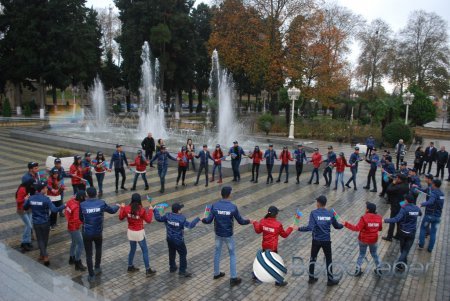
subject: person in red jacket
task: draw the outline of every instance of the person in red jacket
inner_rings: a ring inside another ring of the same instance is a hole
[[[59,176],[59,171],[57,168],[53,168],[50,172],[50,176],[47,182],[48,189],[47,194],[47,195],[56,207],[58,207],[62,205],[63,204],[62,199],[62,194],[65,189],[65,186],[60,183]],[[57,219],[58,213],[51,212],[50,217],[50,230],[54,230],[57,225]]]
[[[361,267],[367,251],[368,246],[372,257],[375,262],[377,269],[375,269],[375,273],[379,274],[378,268],[380,264],[380,261],[377,252],[378,232],[382,231],[382,216],[376,213],[376,204],[368,202],[366,204],[366,213],[360,219],[357,225],[350,224],[349,222],[345,221],[344,224],[345,227],[353,231],[359,231],[359,237],[358,235],[360,253],[357,262],[357,268],[355,276],[359,276],[363,274]]]
[[[277,207],[273,206],[270,206],[266,215],[260,222],[254,221],[253,222],[254,229],[257,234],[263,233],[262,247],[263,251],[268,250],[272,252],[278,253],[278,240],[279,236],[286,238],[291,234],[294,228],[294,225],[289,226],[285,231],[283,226],[276,218],[279,211]],[[276,283],[277,286],[284,286],[288,283],[284,281],[283,283]]]
[[[81,260],[81,256],[84,246],[82,235],[80,229],[82,223],[80,220],[80,203],[85,201],[86,194],[84,190],[79,190],[75,196],[74,196],[67,202],[66,207],[64,212],[67,222],[68,231],[71,237],[70,255],[69,260],[69,265],[75,264],[75,270],[80,271],[85,271],[86,267],[82,264]]]
[[[319,149],[315,147],[314,152],[311,158],[311,161],[313,165],[313,168],[310,180],[309,180],[308,184],[311,184],[313,179],[314,175],[316,175],[316,182],[313,184],[319,184],[319,168],[322,162],[322,156],[319,152]]]
[[[153,209],[151,205],[147,211],[142,205],[141,196],[137,193],[133,193],[130,204],[126,206],[122,203],[119,214],[120,221],[127,218],[128,224],[128,230],[127,234],[130,245],[130,250],[128,258],[128,272],[135,272],[139,270],[138,268],[134,267],[133,262],[137,246],[138,243],[141,249],[146,270],[146,274],[147,278],[157,272],[150,268],[149,262],[148,249],[145,237],[144,222],[151,223],[153,216]]]
[[[281,176],[283,172],[283,169],[285,169],[286,173],[286,179],[284,183],[288,183],[289,169],[289,161],[293,161],[294,160],[291,155],[292,154],[288,151],[288,147],[286,146],[284,146],[282,152],[281,152],[279,157],[281,161],[280,171],[279,172],[279,176],[276,182],[280,182],[281,180]]]
[[[17,213],[20,217],[25,225],[24,230],[22,237],[21,248],[23,252],[31,251],[33,247],[31,242],[32,238],[32,215],[31,210],[24,210],[23,206],[25,202],[29,197],[33,180],[31,179],[26,183],[22,183],[18,188],[16,192],[16,199]]]
[[[187,151],[186,146],[183,146],[177,156],[178,166],[178,174],[175,188],[178,188],[178,184],[181,177],[182,181],[182,186],[186,186],[185,181],[185,177],[187,169],[189,164],[190,156],[188,152]]]
[[[255,146],[254,151],[249,153],[249,158],[252,159],[253,159],[252,168],[252,177],[251,182],[258,183],[259,169],[261,161],[264,160],[262,151],[259,148],[259,146]],[[256,173],[256,178],[255,175],[255,171]]]
[[[71,176],[71,180],[74,196],[78,191],[79,190],[83,190],[83,192],[86,188],[85,184],[86,180],[83,179],[83,172],[82,163],[81,165],[82,160],[81,156],[77,155],[74,156],[74,161],[70,168],[69,172],[72,177]]]
[[[222,183],[222,170],[221,172],[222,163],[221,165],[223,159],[225,158],[222,150],[220,144],[216,144],[216,147],[213,153],[212,152],[212,157],[214,161],[212,173],[212,177],[210,181],[211,182],[213,182],[216,168],[218,169],[219,177],[219,181],[218,179],[217,183]]]
[[[148,162],[142,154],[142,150],[137,150],[137,155],[134,161],[130,163],[130,166],[134,166],[136,167],[135,172],[133,183],[131,190],[132,191],[136,190],[136,185],[140,174],[145,184],[145,190],[149,190],[149,186],[146,177],[146,168],[148,164]]]
[[[338,158],[337,156],[336,162],[332,164],[335,168],[336,166],[336,175],[335,186],[334,190],[337,190],[337,186],[340,178],[340,183],[341,181],[343,191],[345,191],[344,180],[344,175],[345,167],[350,167],[352,166],[348,164],[344,154],[343,152],[340,152]]]

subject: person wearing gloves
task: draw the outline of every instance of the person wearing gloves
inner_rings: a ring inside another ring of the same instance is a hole
[[[326,166],[323,173],[323,177],[324,177],[326,182],[325,186],[328,187],[330,187],[332,183],[332,171],[333,167],[336,162],[337,157],[334,151],[333,150],[333,146],[331,145],[328,146],[327,159],[322,162],[326,162]]]
[[[71,198],[67,203],[64,213],[66,218],[68,230],[71,238],[69,265],[75,264],[75,270],[80,271],[84,271],[87,269],[83,265],[81,261],[81,255],[83,251],[84,247],[83,238],[80,230],[82,223],[80,219],[80,203],[85,202],[86,194],[84,190],[79,190],[76,195]]]
[[[165,189],[165,178],[168,168],[168,160],[179,161],[179,159],[174,158],[166,149],[165,145],[161,145],[160,150],[160,151],[156,153],[152,160],[151,159],[150,164],[157,160],[158,168],[158,175],[160,179],[160,184],[161,186],[160,193],[164,193]]]
[[[316,182],[313,184],[319,184],[319,168],[322,162],[322,156],[319,152],[319,149],[315,147],[314,152],[311,158],[311,161],[313,165],[313,168],[310,179],[307,184],[311,184],[315,174],[316,176]]]
[[[303,164],[308,162],[307,161],[306,153],[303,148],[303,144],[298,144],[298,148],[293,152],[293,156],[295,160],[296,168],[296,174],[297,178],[296,179],[296,184],[298,184],[300,183],[299,179],[301,174],[303,170]]]
[[[141,249],[147,277],[154,275],[157,272],[150,268],[148,250],[145,234],[144,225],[144,221],[151,224],[153,216],[152,206],[147,210],[142,206],[141,195],[137,193],[133,193],[131,197],[131,201],[129,205],[121,204],[119,215],[119,220],[123,220],[127,217],[128,225],[127,237],[130,243],[130,251],[128,257],[128,267],[127,271],[132,273],[140,270],[133,265],[133,263],[137,245],[138,243]]]
[[[377,252],[378,244],[378,234],[382,229],[382,216],[376,213],[376,204],[367,201],[365,214],[359,220],[358,224],[354,225],[345,220],[344,225],[348,230],[359,232],[358,238],[359,244],[359,256],[357,260],[357,269],[354,276],[361,276],[363,273],[361,267],[365,257],[368,248],[377,268],[373,271],[378,274],[381,272],[378,269],[380,262]]]
[[[80,220],[83,224],[82,231],[83,239],[86,255],[86,261],[89,274],[88,279],[89,283],[95,281],[95,276],[101,273],[101,259],[102,255],[103,231],[104,212],[111,214],[115,214],[119,209],[118,205],[109,206],[105,201],[97,198],[97,192],[94,187],[90,187],[86,190],[88,197],[86,200],[80,204]],[[93,256],[93,242],[95,245],[95,270],[92,258]]]
[[[262,151],[259,148],[259,146],[255,146],[254,151],[249,153],[249,158],[252,159],[252,177],[251,182],[258,183],[259,171],[260,164],[262,160],[264,160]],[[256,173],[256,178],[255,176]]]
[[[35,185],[35,189],[36,193],[28,198],[25,202],[23,208],[25,210],[31,209],[32,215],[32,221],[33,227],[36,237],[40,251],[39,261],[42,261],[46,267],[50,265],[49,257],[47,252],[47,248],[49,236],[50,229],[49,216],[49,211],[56,213],[64,211],[65,205],[57,207],[53,204],[47,194],[48,187],[46,182],[40,182]]]
[[[412,193],[408,193],[405,197],[406,204],[402,207],[396,216],[392,218],[385,219],[383,222],[393,224],[398,223],[400,228],[399,232],[400,248],[400,255],[396,269],[402,272],[407,266],[407,257],[412,246],[414,241],[417,227],[417,221],[418,217],[422,215],[420,208],[414,205],[415,197]]]
[[[179,276],[184,277],[191,277],[191,273],[187,271],[187,251],[184,239],[184,228],[193,229],[200,220],[197,216],[192,222],[187,221],[186,217],[181,212],[184,205],[179,203],[174,203],[172,206],[172,213],[167,213],[161,216],[157,207],[154,210],[155,219],[159,222],[164,222],[166,227],[166,231],[169,254],[169,269],[170,273],[176,272],[178,268],[176,264],[176,253],[178,253],[180,265],[179,270]]]
[[[333,278],[332,273],[332,253],[330,232],[332,226],[336,229],[342,229],[344,226],[337,221],[332,212],[325,208],[327,201],[327,199],[323,194],[316,199],[316,204],[317,208],[310,213],[309,222],[307,226],[299,227],[297,231],[304,232],[312,231],[312,241],[311,254],[309,268],[309,283],[312,284],[317,282],[318,278],[316,278],[314,273],[318,252],[322,249],[325,255],[328,279],[327,286],[337,285],[340,281]]]
[[[147,161],[142,154],[142,150],[137,150],[137,155],[134,161],[130,163],[130,166],[134,166],[136,167],[135,174],[133,182],[133,185],[131,189],[132,191],[136,190],[136,185],[140,174],[145,184],[145,190],[149,190],[149,187],[146,176],[146,170],[148,163]]]
[[[234,218],[241,225],[246,225],[250,223],[250,219],[244,219],[240,214],[236,205],[231,202],[231,193],[232,189],[229,185],[222,188],[221,193],[222,199],[215,203],[211,207],[211,214],[208,216],[203,218],[202,223],[209,224],[214,221],[215,235],[215,245],[214,268],[214,279],[218,279],[225,276],[225,273],[220,271],[220,261],[222,245],[226,244],[229,252],[230,260],[230,286],[240,285],[242,279],[237,277],[236,264],[235,243],[233,235],[234,223]]]
[[[185,177],[186,173],[189,163],[189,155],[187,152],[186,146],[182,146],[181,151],[177,154],[178,166],[178,174],[175,188],[178,188],[178,184],[181,177],[182,182],[182,186],[186,186],[185,181]]]
[[[280,154],[281,165],[280,168],[279,172],[279,176],[276,182],[279,183],[281,180],[283,169],[286,171],[286,178],[284,182],[284,183],[288,183],[289,171],[289,161],[294,161],[289,151],[287,146],[284,146],[282,151]]]
[[[209,159],[214,160],[211,156],[207,146],[205,143],[202,150],[194,157],[199,159],[200,163],[197,175],[197,179],[194,185],[197,186],[201,175],[202,171],[205,170],[205,187],[208,187],[208,181]]]
[[[264,218],[259,221],[260,222],[255,221],[251,222],[253,223],[254,229],[257,234],[263,233],[262,248],[263,252],[264,251],[268,250],[272,252],[278,253],[278,240],[279,236],[286,238],[291,234],[294,228],[294,225],[289,226],[285,231],[283,225],[277,220],[277,216],[279,211],[277,207],[273,206],[270,206],[267,213]],[[280,283],[276,281],[276,286],[284,286],[288,283],[284,281]]]
[[[212,183],[214,180],[216,167],[218,170],[219,176],[219,180],[216,182],[220,184],[222,183],[222,160],[226,159],[225,158],[222,150],[220,144],[216,144],[216,148],[213,153],[212,155],[214,162],[211,181]]]
[[[272,172],[275,160],[278,159],[277,156],[276,152],[273,148],[273,144],[269,144],[269,148],[265,151],[264,156],[265,161],[266,159],[267,178],[266,184],[272,183],[273,183],[273,179]]]

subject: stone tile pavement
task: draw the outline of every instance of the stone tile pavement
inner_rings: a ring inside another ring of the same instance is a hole
[[[292,262],[292,256],[300,257],[304,262],[308,263],[312,234],[296,232],[286,239],[280,239],[279,251],[286,263],[289,271],[287,276],[288,286],[281,288],[266,284],[256,284],[251,280],[252,262],[261,243],[261,236],[255,234],[252,226],[241,226],[235,223],[235,236],[237,253],[238,275],[244,279],[239,287],[229,288],[228,276],[218,280],[212,280],[213,268],[214,240],[213,226],[200,224],[196,228],[186,231],[186,240],[188,251],[188,267],[194,275],[190,280],[168,273],[168,259],[164,224],[154,222],[146,226],[151,266],[158,271],[154,277],[144,278],[141,253],[138,248],[134,263],[143,271],[131,275],[126,273],[129,244],[126,237],[126,222],[119,222],[117,215],[105,215],[104,239],[102,264],[103,274],[97,283],[89,285],[86,274],[74,271],[73,267],[67,264],[70,240],[67,233],[64,218],[50,236],[49,251],[51,262],[50,269],[86,287],[96,296],[113,300],[284,300],[316,300],[335,299],[378,300],[382,299],[405,300],[431,300],[435,299],[450,300],[450,256],[448,252],[450,235],[448,219],[450,209],[446,204],[435,250],[432,254],[418,249],[415,243],[409,257],[410,261],[428,264],[428,270],[422,275],[376,277],[369,268],[360,278],[345,275],[338,286],[327,288],[325,274],[321,274],[319,282],[311,286],[307,284],[307,275],[295,276],[292,271],[300,271]],[[389,207],[377,194],[362,190],[333,191],[322,186],[325,180],[321,177],[321,185],[306,185],[310,173],[302,174],[300,186],[295,184],[294,171],[291,166],[290,184],[265,184],[265,166],[261,166],[260,184],[250,183],[250,173],[243,173],[241,183],[232,183],[230,178],[225,178],[224,183],[233,186],[233,199],[239,207],[242,215],[252,219],[259,219],[264,216],[268,207],[273,204],[282,210],[278,216],[285,226],[291,224],[294,212],[298,208],[307,216],[315,207],[315,197],[323,193],[328,197],[329,207],[333,207],[344,218],[355,223],[364,212],[366,200],[378,204],[378,213],[389,216]],[[0,233],[0,239],[11,247],[18,249],[23,225],[15,212],[14,193],[26,168],[26,162],[33,160],[43,163],[47,155],[58,149],[50,145],[17,140],[10,137],[7,130],[3,128],[0,132]],[[159,180],[154,169],[149,172],[150,188],[148,193],[158,201],[181,202],[185,204],[184,212],[189,219],[202,215],[205,206],[219,199],[221,186],[215,183],[206,188],[202,185],[192,186],[195,178],[192,172],[188,172],[187,188],[175,189],[176,169],[169,168],[166,193],[159,195]],[[333,259],[352,270],[358,254],[357,233],[344,229],[332,231]],[[105,180],[104,199],[109,203],[125,202],[129,200],[131,192],[122,192],[116,195],[113,188],[114,174],[108,174]],[[392,263],[398,258],[399,246],[397,241],[390,243],[379,240],[379,255],[384,262]],[[368,164],[361,162],[357,187],[364,186],[368,170]],[[229,276],[228,255],[224,247],[221,270]],[[344,151],[348,158],[352,151],[349,145],[335,145],[335,151]],[[34,260],[39,252],[35,250],[25,254]],[[316,142],[317,146],[325,151],[327,142]],[[447,196],[450,191],[449,186],[447,182],[442,187]],[[128,172],[127,186],[131,187],[132,175]],[[143,183],[138,181],[139,192],[144,194]],[[319,263],[324,264],[323,254],[319,254]],[[369,255],[367,264],[373,263]],[[344,178],[350,177],[347,170]],[[408,159],[412,162],[411,151]],[[308,222],[306,217],[301,224]]]

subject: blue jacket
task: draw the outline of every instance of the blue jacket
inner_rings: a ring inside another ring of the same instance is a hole
[[[102,235],[103,228],[104,212],[109,212],[107,213],[114,214],[119,210],[119,206],[115,205],[111,206],[105,203],[105,201],[98,199],[86,199],[86,201],[80,203],[80,219],[83,223],[83,227],[82,230],[84,235],[91,236],[95,236]]]
[[[370,167],[372,170],[376,170],[378,166],[379,162],[379,156],[377,154],[373,154],[375,155],[372,155],[370,161],[368,159],[368,162],[370,162]]]
[[[406,176],[410,175],[409,174],[409,172],[408,168],[401,169],[401,167],[397,172],[397,174],[402,174]]]
[[[92,162],[87,160],[86,158],[82,160],[81,165],[83,169],[83,176],[88,176],[92,175],[92,172],[90,167],[92,166]],[[89,169],[87,169],[85,168],[89,167]]]
[[[407,234],[414,235],[417,228],[417,221],[418,217],[422,215],[420,209],[415,204],[409,203],[401,208],[399,212],[395,217],[391,218],[385,219],[385,223],[400,223],[400,230]]]
[[[214,160],[211,156],[209,151],[206,151],[202,150],[200,151],[199,151],[198,155],[194,156],[197,158],[200,158],[200,164],[203,164],[208,165],[208,159],[211,159],[213,162]]]
[[[123,168],[125,164],[127,167],[128,165],[128,164],[126,156],[124,152],[123,151],[119,153],[118,151],[115,151],[112,156],[110,161],[110,165],[109,165],[111,169],[116,169]]]
[[[206,224],[210,224],[214,219],[215,232],[217,236],[224,237],[231,237],[233,234],[234,219],[236,219],[238,223],[242,225],[246,225],[250,223],[250,219],[244,219],[239,213],[237,206],[230,201],[222,199],[212,205],[211,210],[211,214],[207,218],[203,218],[202,222]]]
[[[336,163],[336,154],[334,152],[330,152],[325,155],[327,155],[327,159],[326,159],[322,162],[326,162],[327,164],[328,165],[334,163]]]
[[[369,148],[374,148],[375,146],[375,139],[373,138],[367,138],[366,141],[366,146]]]
[[[276,158],[278,160],[277,155],[275,150],[269,151],[271,150],[266,150],[263,157],[265,158],[267,166],[268,165],[273,165]]]
[[[171,213],[167,213],[163,216],[160,216],[159,212],[155,207],[154,211],[154,215],[155,219],[159,222],[164,222],[166,227],[167,233],[167,239],[179,242],[184,242],[184,228],[193,229],[196,225],[200,220],[197,216],[191,223],[187,221],[185,216],[181,214]]]
[[[358,170],[358,166],[360,159],[359,154],[356,154],[355,152],[351,154],[349,160],[349,164],[352,165],[354,164],[355,165],[350,168],[356,171]]]
[[[441,217],[444,204],[445,197],[443,192],[439,189],[431,189],[429,192],[430,195],[426,202],[421,203],[421,207],[425,207],[425,215],[428,215],[436,217]]]
[[[392,176],[394,176],[396,172],[395,167],[396,166],[392,163],[390,163],[388,164],[384,163],[383,168],[384,170]]]
[[[24,204],[24,210],[31,208],[32,214],[32,223],[37,225],[44,224],[49,222],[49,210],[54,213],[63,211],[66,205],[63,205],[56,207],[47,196],[41,193],[36,193],[28,198],[28,199]]]
[[[33,175],[28,172],[26,172],[23,176],[21,180],[23,185],[25,183],[26,183],[31,180],[33,181],[33,184],[37,183],[37,181],[38,183],[40,178],[38,174],[34,177]]]
[[[237,156],[233,159],[233,155],[232,157],[232,160],[241,160],[242,156],[245,155],[246,155],[242,147],[238,146],[237,149],[234,146],[230,148],[229,153],[231,155],[233,154]]]
[[[302,163],[307,162],[306,152],[303,150],[296,149],[293,153],[293,156],[297,164],[304,164]]]
[[[64,184],[64,178],[72,178],[72,175],[68,173],[67,174],[62,166],[58,169],[58,180],[62,183],[60,184]],[[54,168],[56,168],[55,166]]]
[[[168,159],[170,159],[174,161],[176,161],[176,157],[175,159],[169,152],[165,151],[166,152],[157,152],[153,158],[150,162],[151,163],[152,163],[157,160],[158,168],[167,168],[168,166]]]
[[[331,241],[330,235],[331,225],[336,229],[342,229],[344,226],[338,222],[334,217],[331,211],[325,208],[317,208],[310,213],[309,222],[307,226],[301,227],[298,230],[301,232],[307,232],[312,231],[312,236],[313,240],[322,241]]]
[[[421,184],[420,178],[416,175],[415,176],[411,176],[409,179],[410,187],[410,189],[412,189],[412,185],[417,185],[419,188]]]

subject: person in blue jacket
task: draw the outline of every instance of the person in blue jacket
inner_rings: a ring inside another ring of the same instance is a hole
[[[371,134],[366,140],[367,151],[366,154],[366,159],[368,156],[370,157],[374,148],[375,148],[375,139]]]
[[[417,228],[417,221],[418,217],[422,215],[420,208],[414,205],[415,197],[412,193],[408,193],[405,197],[406,202],[402,207],[399,212],[395,217],[385,219],[384,222],[393,224],[398,222],[400,229],[399,233],[400,247],[400,255],[396,269],[400,271],[404,270],[407,264],[407,257],[412,246],[414,241]]]
[[[331,263],[332,265],[332,258],[331,239],[330,235],[331,225],[336,229],[342,229],[344,226],[337,221],[332,212],[325,208],[328,199],[323,195],[321,195],[316,200],[317,209],[313,210],[310,214],[308,226],[299,227],[297,231],[304,232],[312,231],[312,243],[309,270],[309,282],[310,284],[314,283],[319,279],[315,277],[314,271],[318,253],[322,249],[324,253],[326,262],[328,280],[326,285],[330,286],[337,285],[340,281],[333,278]]]
[[[116,146],[116,150],[113,154],[111,158],[109,166],[110,166],[110,170],[114,168],[115,176],[115,192],[118,193],[119,173],[122,177],[121,188],[123,190],[127,190],[124,185],[125,185],[126,178],[125,169],[125,164],[128,168],[128,164],[126,156],[122,149],[122,145],[118,144]]]
[[[265,151],[264,156],[263,156],[266,161],[267,177],[267,179],[266,184],[272,183],[273,183],[273,179],[272,172],[275,160],[278,159],[277,156],[276,152],[273,148],[273,144],[269,144],[269,148]]]
[[[94,184],[92,176],[92,172],[91,167],[93,167],[93,165],[90,152],[86,152],[83,161],[82,159],[81,165],[83,169],[83,177],[89,184],[90,187],[94,187]]]
[[[35,194],[29,197],[26,201],[24,205],[24,210],[31,208],[32,216],[32,223],[40,251],[40,255],[39,260],[43,262],[46,266],[50,265],[49,257],[47,252],[47,248],[49,236],[50,228],[49,215],[49,211],[55,213],[64,211],[65,205],[63,205],[56,207],[46,195],[47,191],[47,182],[39,182],[36,184],[34,184]]]
[[[243,149],[238,145],[238,141],[234,141],[233,143],[233,147],[230,148],[228,155],[231,156],[231,162],[233,173],[233,180],[231,181],[238,182],[240,181],[240,170],[239,170],[242,157],[246,155]]]
[[[386,155],[381,161],[382,171],[382,182],[381,180],[382,186],[382,190],[380,194],[379,195],[380,197],[384,197],[386,193],[388,186],[393,182],[393,178],[395,178],[395,174],[396,172],[394,163],[392,163],[392,159],[391,157]]]
[[[90,187],[86,190],[88,197],[84,202],[80,203],[80,221],[83,222],[82,233],[86,256],[86,261],[89,274],[88,279],[89,283],[95,281],[95,275],[101,274],[101,270],[100,263],[101,265],[102,247],[103,237],[102,235],[103,231],[104,211],[110,214],[114,214],[121,208],[117,205],[110,206],[103,200],[97,199],[97,192],[94,187]],[[95,245],[95,271],[92,258],[93,256],[93,242]]]
[[[34,185],[39,183],[40,182],[39,169],[39,164],[36,162],[29,162],[27,165],[28,169],[28,172],[27,172],[22,176],[21,181],[22,184],[28,184],[32,183],[31,186],[30,195],[33,195],[35,192]]]
[[[428,247],[428,252],[432,253],[436,239],[437,228],[441,218],[445,198],[444,194],[440,189],[442,182],[438,179],[433,179],[431,190],[429,190],[429,195],[428,200],[420,204],[421,207],[425,207],[425,214],[422,220],[419,237],[419,248],[424,248],[425,242],[425,238],[428,226],[430,229],[430,239]]]
[[[200,164],[197,175],[197,179],[194,185],[198,185],[199,179],[204,168],[205,171],[205,180],[206,182],[205,187],[208,187],[208,170],[209,166],[208,161],[210,158],[213,162],[214,160],[211,156],[207,146],[206,143],[203,147],[202,151],[201,151],[194,157],[200,159]]]
[[[303,164],[308,162],[307,160],[306,153],[303,148],[303,144],[299,143],[301,144],[298,144],[298,148],[293,152],[293,156],[295,161],[296,171],[296,176],[297,174],[296,180],[296,184],[298,184],[300,183],[299,179],[301,174],[303,170]]]
[[[332,182],[332,174],[333,164],[335,164],[337,159],[336,154],[333,150],[333,146],[329,145],[328,148],[327,158],[323,161],[326,163],[326,166],[323,172],[323,177],[325,178],[326,184],[323,186],[329,187],[331,187],[330,186]]]
[[[164,222],[167,230],[167,240],[169,252],[169,270],[171,274],[178,270],[175,260],[177,251],[180,259],[179,275],[183,277],[191,277],[191,273],[186,271],[187,267],[187,251],[184,239],[184,228],[193,229],[200,220],[198,216],[191,222],[187,221],[186,217],[180,212],[185,205],[178,203],[174,203],[172,206],[172,213],[166,213],[165,215],[161,216],[157,208],[154,209],[154,213],[155,219],[159,222]]]
[[[165,177],[168,169],[169,159],[174,161],[178,160],[172,156],[166,149],[167,148],[163,145],[160,146],[160,151],[156,153],[152,160],[151,159],[150,164],[157,160],[158,170],[158,175],[160,179],[160,183],[161,187],[160,189],[160,193],[164,193],[165,189]]]
[[[355,147],[355,151],[352,154],[349,159],[349,163],[351,166],[350,170],[351,170],[352,175],[345,185],[346,187],[351,188],[349,184],[353,181],[353,184],[354,190],[357,190],[356,183],[356,177],[358,170],[358,164],[361,159],[359,155],[359,147]]]
[[[370,164],[370,168],[367,179],[367,185],[362,188],[370,190],[370,185],[371,179],[373,183],[373,189],[371,189],[370,192],[377,192],[377,190],[376,177],[375,177],[377,169],[379,162],[379,158],[376,152],[376,148],[373,148],[372,153],[372,155],[366,161]]]
[[[214,268],[214,279],[218,279],[226,275],[220,271],[220,261],[222,245],[226,244],[228,248],[230,259],[230,286],[240,285],[242,279],[237,277],[236,264],[235,243],[233,235],[234,219],[241,225],[246,225],[250,223],[250,219],[244,219],[240,214],[236,205],[230,201],[232,188],[229,185],[222,188],[221,193],[222,199],[211,206],[211,214],[208,216],[202,219],[202,223],[209,224],[214,221],[215,235],[215,245]]]

